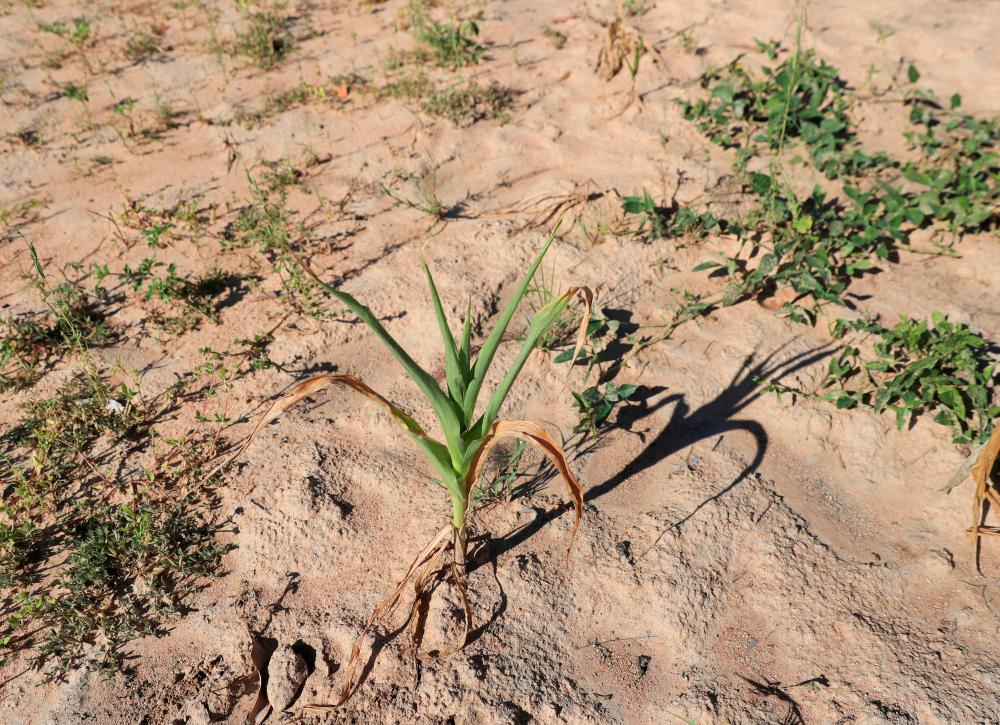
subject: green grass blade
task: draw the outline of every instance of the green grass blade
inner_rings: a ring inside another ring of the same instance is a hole
[[[426,262],[422,260],[422,264],[428,283],[445,350],[445,357],[446,377],[449,391],[453,400],[461,404],[466,388],[466,381],[463,376],[455,341],[450,329],[432,274]]]
[[[473,415],[480,390],[492,361],[509,324],[519,304],[523,298],[541,262],[552,243],[559,225],[557,224],[551,233],[523,279],[518,289],[505,310],[497,324],[485,342],[478,355],[472,373],[472,378],[467,389],[463,403],[463,411],[466,420],[470,420]]]

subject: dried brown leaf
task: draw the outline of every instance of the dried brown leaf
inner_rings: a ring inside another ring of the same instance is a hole
[[[258,715],[262,712],[270,705],[266,691],[267,681],[267,668],[265,651],[261,642],[255,639],[252,644],[251,655],[251,661],[257,673],[259,686],[256,699],[247,717],[247,721],[248,725],[256,725]]]
[[[203,479],[209,479],[242,455],[264,428],[301,400],[322,390],[331,385],[342,385],[352,389],[383,407],[409,433],[420,436],[426,435],[421,427],[403,411],[376,392],[354,376],[346,374],[320,374],[307,379],[297,384],[286,394],[272,403],[258,421],[251,433],[237,449],[218,464]]]
[[[494,423],[479,450],[474,457],[469,475],[466,479],[466,501],[471,500],[471,489],[480,476],[482,467],[492,448],[504,438],[515,437],[537,446],[559,471],[567,486],[575,511],[575,519],[567,551],[570,551],[583,515],[583,489],[571,471],[564,450],[543,427],[531,421],[501,420]]]
[[[340,697],[337,702],[329,704],[305,704],[295,708],[308,712],[328,712],[339,708],[352,695],[361,667],[361,650],[365,638],[380,618],[391,613],[395,608],[406,585],[419,569],[419,578],[425,578],[430,569],[425,566],[428,562],[438,559],[441,552],[450,540],[453,533],[453,527],[450,523],[441,528],[433,539],[421,551],[412,562],[405,575],[397,584],[393,591],[373,609],[364,627],[354,643],[345,671]]]
[[[969,532],[973,534],[973,547],[974,559],[977,570],[981,572],[979,559],[981,536],[986,535],[992,535],[997,531],[992,527],[985,526],[983,521],[988,503],[1000,509],[1000,494],[990,486],[990,474],[1000,454],[1000,425],[998,425],[985,445],[979,453],[971,469],[971,475],[976,484],[973,508],[973,522]]]

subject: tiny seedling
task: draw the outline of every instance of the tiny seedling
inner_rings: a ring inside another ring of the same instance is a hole
[[[638,226],[634,232],[637,237],[645,237],[653,240],[664,238],[667,234],[667,224],[665,211],[658,206],[644,188],[641,195],[625,196],[622,200],[622,210],[625,214],[638,215],[640,219]]]
[[[391,594],[375,607],[354,645],[347,665],[339,702],[333,705],[306,706],[308,710],[320,711],[338,707],[351,695],[362,665],[361,645],[377,619],[393,611],[407,582],[413,579],[419,603],[428,582],[434,578],[449,543],[453,550],[452,578],[465,602],[467,634],[471,615],[465,595],[466,552],[474,486],[479,481],[486,458],[495,445],[508,438],[520,439],[539,447],[561,474],[567,485],[575,510],[570,546],[582,517],[582,489],[572,473],[562,448],[542,426],[530,421],[497,419],[501,408],[520,372],[543,335],[560,317],[576,296],[582,297],[586,309],[577,343],[579,349],[592,303],[592,292],[584,287],[572,287],[537,311],[532,317],[520,351],[507,372],[494,389],[481,413],[477,414],[477,402],[496,353],[510,323],[554,237],[553,232],[533,262],[496,325],[475,356],[472,350],[472,325],[470,309],[458,338],[453,335],[428,265],[423,266],[443,341],[447,384],[445,389],[403,349],[368,308],[348,294],[326,284],[313,275],[317,283],[365,322],[392,353],[429,402],[443,431],[443,442],[430,436],[414,419],[351,374],[322,374],[305,380],[269,407],[244,443],[222,465],[238,457],[267,425],[297,402],[333,384],[350,388],[386,410],[427,457],[451,501],[451,519],[418,555]],[[419,647],[419,626],[413,632],[415,650]]]
[[[390,184],[380,183],[381,190],[398,205],[421,212],[430,218],[430,229],[434,229],[444,222],[448,210],[438,197],[436,188],[437,184],[436,169],[431,168],[419,175],[400,170],[394,170]],[[392,188],[391,183],[398,180],[409,183],[413,194],[406,195]]]
[[[516,484],[526,443],[518,438],[512,445],[504,450],[496,450],[499,454],[496,468],[491,472],[485,472],[476,491],[478,495],[477,502],[481,500],[488,501],[492,500],[508,503],[519,496],[521,492],[520,487]]]

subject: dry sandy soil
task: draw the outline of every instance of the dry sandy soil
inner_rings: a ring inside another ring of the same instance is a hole
[[[754,38],[793,41],[796,16],[786,2],[660,0],[630,21],[661,53],[658,65],[644,57],[631,104],[627,71],[606,82],[593,71],[613,3],[480,2],[460,9],[477,17],[486,57],[476,65],[428,74],[500,82],[518,91],[507,116],[459,127],[421,111],[419,102],[376,96],[360,83],[286,107],[267,107],[265,98],[347,74],[379,79],[392,51],[414,48],[413,37],[395,24],[403,3],[286,3],[295,48],[268,71],[227,50],[248,21],[236,3],[43,2],[36,9],[11,0],[0,13],[0,203],[7,211],[0,289],[5,315],[39,307],[40,299],[23,278],[30,241],[54,278],[67,262],[107,264],[114,273],[151,255],[190,276],[216,268],[249,277],[209,319],[178,335],[156,323],[171,306],[110,280],[122,300],[109,315],[119,337],[89,355],[140,372],[140,399],[151,400],[206,360],[201,348],[235,349],[233,341],[273,330],[269,369],[239,374],[220,396],[183,405],[160,424],[164,435],[198,427],[193,410],[229,416],[221,440],[239,441],[267,401],[311,371],[334,369],[355,374],[423,422],[433,420],[429,408],[371,332],[332,301],[319,297],[325,320],[300,313],[283,297],[280,276],[252,249],[223,249],[224,231],[251,197],[247,175],[283,158],[305,170],[287,196],[314,269],[367,303],[418,360],[443,379],[437,331],[419,265],[421,254],[431,263],[449,314],[459,320],[471,292],[475,339],[482,340],[547,231],[529,226],[544,195],[566,194],[583,185],[687,203],[704,195],[731,173],[732,155],[707,142],[673,102],[693,94],[699,73],[753,48]],[[353,699],[331,715],[270,714],[319,722],[794,723],[790,696],[807,723],[1000,723],[1000,548],[986,541],[981,575],[973,567],[967,533],[971,481],[947,495],[940,491],[967,455],[927,416],[899,432],[891,416],[763,394],[756,375],[807,388],[823,378],[831,339],[824,325],[797,325],[750,300],[681,326],[670,338],[628,358],[615,381],[643,386],[596,445],[572,431],[577,419],[564,384],[566,367],[536,352],[506,405],[506,416],[538,420],[567,440],[586,498],[584,521],[568,564],[564,553],[572,521],[557,480],[476,518],[469,586],[476,627],[464,651],[414,666],[398,617],[380,626],[377,650]],[[243,723],[256,693],[250,653],[255,638],[270,651],[272,700],[287,696],[298,653],[313,661],[298,703],[334,700],[350,647],[365,618],[448,514],[447,499],[391,421],[343,391],[319,396],[274,423],[222,477],[214,516],[229,523],[218,536],[234,548],[162,632],[130,643],[126,670],[108,676],[81,666],[47,685],[23,652],[10,655],[0,673],[0,721],[7,723]],[[804,40],[861,92],[852,113],[871,147],[900,151],[905,110],[871,95],[910,61],[942,97],[959,91],[970,113],[995,113],[1000,6],[985,0],[876,3],[837,0],[809,5]],[[545,266],[555,285],[590,284],[605,312],[634,325],[666,322],[676,288],[711,292],[716,281],[690,270],[719,246],[713,238],[691,245],[610,235],[588,242],[573,231],[559,238]],[[1000,340],[1000,243],[985,234],[962,239],[956,259],[908,254],[851,286],[869,311],[889,317],[943,311]],[[162,209],[195,196],[204,221],[195,234],[173,229],[160,249],[150,250],[129,206]],[[396,169],[432,179],[447,217],[430,232],[428,217],[382,192]],[[29,390],[3,394],[0,416],[9,425],[29,399],[55,390],[78,362],[66,358]],[[94,35],[83,53],[38,25],[90,17]],[[137,30],[155,28],[157,49],[139,61],[125,58],[125,45]],[[57,92],[71,83],[87,87],[88,101]],[[498,372],[517,354],[510,343],[500,348]],[[137,101],[125,114],[113,110],[126,97]],[[880,41],[874,25],[895,31]]]

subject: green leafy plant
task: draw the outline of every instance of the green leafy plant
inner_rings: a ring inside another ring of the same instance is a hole
[[[582,297],[589,312],[593,297],[587,288],[572,287],[537,311],[532,317],[519,353],[478,414],[477,404],[494,357],[522,299],[555,235],[550,237],[533,262],[489,336],[474,356],[472,348],[472,323],[469,311],[457,338],[452,332],[428,266],[423,265],[443,342],[446,377],[445,389],[408,354],[382,325],[376,316],[354,297],[314,278],[317,283],[360,318],[389,350],[428,401],[443,432],[443,441],[433,438],[414,419],[350,374],[323,374],[304,381],[269,407],[244,443],[228,458],[233,461],[259,434],[265,426],[298,401],[331,385],[345,386],[368,398],[388,412],[426,456],[451,500],[452,518],[420,553],[394,591],[375,608],[354,647],[346,669],[340,702],[330,706],[317,706],[312,709],[329,709],[343,703],[351,693],[361,665],[360,645],[377,618],[394,608],[406,583],[412,578],[419,596],[450,542],[455,558],[451,569],[454,581],[463,597],[467,541],[473,489],[480,477],[487,454],[499,441],[513,437],[539,446],[565,480],[575,509],[574,536],[582,515],[582,490],[571,471],[562,448],[540,425],[527,421],[499,420],[499,412],[521,370],[543,335],[559,318],[577,295]],[[582,328],[586,326],[587,314],[583,315]]]
[[[837,320],[834,329],[835,336],[841,337],[852,331],[877,336],[873,347],[874,357],[865,356],[856,345],[848,345],[837,358],[831,360],[827,385],[837,387],[836,405],[841,408],[869,406],[877,412],[893,410],[899,429],[922,411],[935,413],[934,420],[952,430],[954,443],[982,442],[990,434],[993,419],[1000,414],[1000,407],[992,401],[996,361],[985,340],[961,323],[951,322],[942,313],[934,313],[929,320],[915,320],[904,316],[890,329],[871,322]]]
[[[727,226],[742,242],[745,247],[732,256],[724,256],[722,261],[708,261],[696,266],[695,271],[721,268],[735,286],[727,292],[725,304],[732,304],[742,299],[771,296],[784,286],[794,291],[793,299],[782,302],[780,310],[796,321],[814,321],[820,305],[824,303],[844,304],[843,295],[851,279],[872,268],[874,258],[887,259],[893,240],[886,232],[884,226],[865,216],[865,197],[855,196],[856,205],[846,212],[826,198],[825,192],[817,186],[807,198],[800,199],[793,190],[774,177],[763,173],[752,173],[750,177],[749,189],[766,203],[755,208],[738,224]],[[800,302],[800,298],[808,298],[808,304]]]
[[[786,393],[824,398],[842,409],[867,407],[878,413],[891,409],[900,430],[921,413],[933,413],[935,422],[950,428],[955,444],[982,443],[989,435],[1000,409],[994,398],[997,359],[986,341],[963,324],[951,321],[942,313],[933,313],[929,320],[916,320],[904,316],[890,329],[873,321],[837,319],[833,329],[836,338],[858,333],[862,340],[851,340],[830,362],[821,393],[811,393],[765,380],[766,389],[779,395]],[[875,338],[868,353],[862,344],[866,338]]]
[[[771,149],[781,148],[787,139],[798,139],[806,146],[815,166],[831,178],[889,164],[885,154],[868,155],[857,145],[844,84],[836,68],[817,58],[813,50],[803,50],[798,40],[794,51],[774,67],[764,65],[758,75],[743,65],[741,55],[723,68],[708,71],[701,77],[701,84],[709,93],[707,98],[681,102],[685,117],[693,122],[715,142],[726,147],[741,147],[750,150],[759,142]],[[763,43],[758,40],[756,49],[772,62],[778,59],[778,42]]]
[[[62,22],[62,21],[41,25],[39,29],[43,32],[55,35],[71,43],[78,48],[83,48],[91,41],[92,29],[92,25],[91,21],[84,17],[78,17],[69,22]]]
[[[580,420],[575,430],[589,432],[594,439],[598,438],[601,427],[605,424],[611,413],[617,405],[628,400],[636,391],[638,386],[631,384],[616,385],[610,382],[602,386],[597,385],[590,387],[581,392],[572,392],[574,400],[574,407],[580,412]]]
[[[714,232],[721,232],[725,230],[726,222],[707,210],[700,211],[692,207],[682,207],[674,205],[672,209],[657,204],[644,188],[642,194],[622,197],[622,212],[627,215],[639,215],[640,222],[633,232],[636,236],[651,239],[685,237],[696,240],[701,239]]]
[[[668,226],[665,211],[659,207],[644,188],[641,195],[623,196],[622,203],[622,210],[625,214],[640,215],[639,225],[635,230],[635,235],[641,237],[646,236],[651,239],[658,239],[666,237]]]
[[[962,112],[960,95],[953,94],[945,111],[926,91],[913,90],[908,95],[907,102],[911,107],[910,120],[916,129],[906,134],[907,141],[919,154],[919,159],[904,164],[900,172],[915,188],[907,197],[911,220],[916,226],[925,226],[932,221],[942,223],[954,234],[978,231],[997,224],[1000,202],[1000,118],[978,119]],[[909,76],[913,84],[920,74],[911,65]]]

